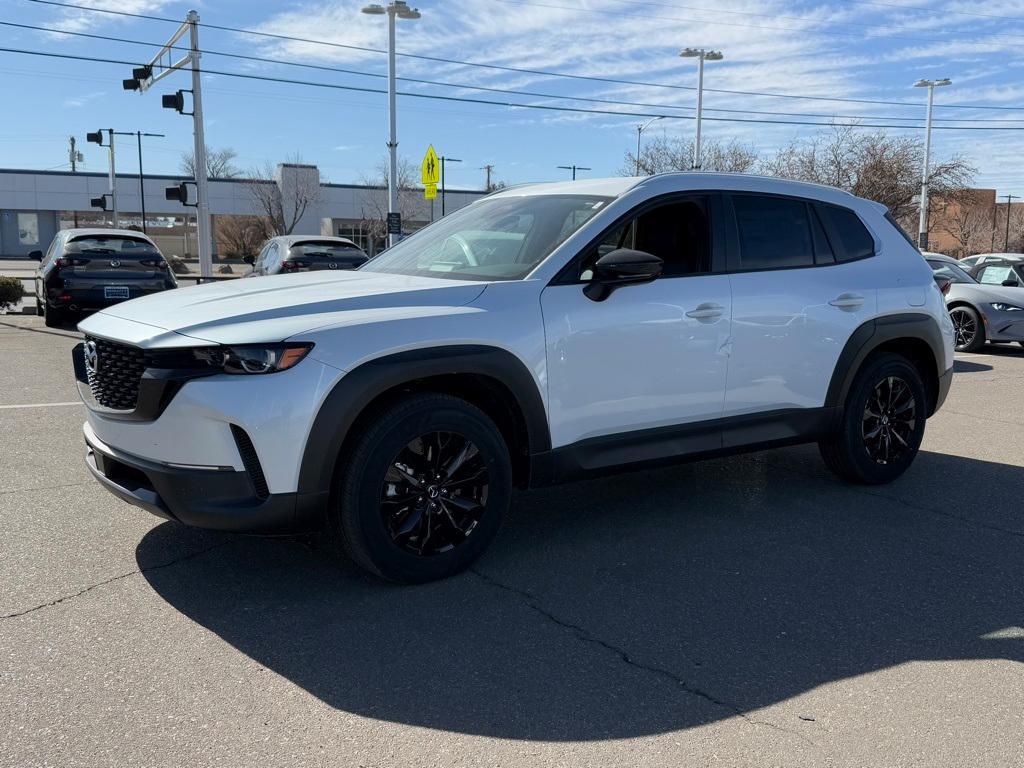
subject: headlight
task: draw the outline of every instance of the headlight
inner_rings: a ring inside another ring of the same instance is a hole
[[[1008,312],[1009,311],[1024,311],[1021,307],[1005,303],[999,302],[993,302],[992,306],[995,310]]]
[[[267,374],[286,370],[294,366],[306,356],[313,346],[311,343],[285,343],[287,344],[243,345],[193,350],[197,359],[209,365],[221,368],[224,373],[242,375],[254,375]]]

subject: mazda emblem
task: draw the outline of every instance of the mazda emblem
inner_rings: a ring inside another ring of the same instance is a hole
[[[329,265],[329,269],[335,269],[337,268],[337,264],[336,263],[332,261],[333,262],[329,262],[328,267]]]
[[[98,371],[98,365],[99,361],[98,354],[98,349],[96,343],[90,340],[85,343],[84,352],[84,358],[87,373],[92,376],[96,375]]]
[[[122,263],[118,260],[111,260],[109,263],[111,267],[116,268],[120,267]]]

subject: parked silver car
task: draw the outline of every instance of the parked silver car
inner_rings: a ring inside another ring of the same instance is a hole
[[[256,258],[246,261],[252,265],[252,270],[244,276],[249,277],[321,270],[350,270],[360,266],[368,260],[368,255],[349,239],[329,236],[292,236],[276,236],[267,241]]]
[[[974,267],[994,261],[998,260],[1005,256],[1024,257],[1024,254],[1014,253],[984,253],[962,258],[959,263],[962,268],[969,271],[973,270]]]
[[[969,352],[978,351],[987,341],[995,343],[1016,342],[1024,346],[1024,288],[1006,286],[999,284],[980,284],[952,258],[935,254],[926,254],[925,258],[937,276],[948,278],[952,282],[946,295],[946,300],[955,331],[955,347],[957,351]]]

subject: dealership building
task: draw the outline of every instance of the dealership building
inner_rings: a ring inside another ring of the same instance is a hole
[[[318,169],[312,165],[278,164],[274,180],[214,179],[209,180],[209,204],[214,233],[214,256],[228,256],[231,246],[226,239],[230,224],[265,215],[260,201],[276,195],[287,221],[295,220],[293,234],[348,236],[370,253],[383,246],[388,190],[371,186],[321,183]],[[33,250],[45,250],[58,230],[78,226],[112,226],[112,214],[92,207],[90,201],[109,192],[108,174],[0,169],[0,257],[24,257]],[[167,256],[174,254],[187,258],[197,255],[195,209],[166,198],[165,190],[187,180],[180,176],[146,175],[140,186],[140,176],[117,174],[116,187],[120,228],[143,228],[141,185],[144,189],[145,229]],[[422,190],[411,189],[400,192],[404,232],[415,231],[441,215],[440,192],[436,200],[424,200]],[[445,196],[445,210],[449,213],[486,194],[481,191],[449,190]]]

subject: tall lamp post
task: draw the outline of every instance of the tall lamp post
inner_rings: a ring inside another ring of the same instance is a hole
[[[148,233],[146,222],[145,195],[143,164],[142,143],[141,139],[144,137],[165,137],[164,134],[142,132],[136,131],[138,154],[139,180],[139,185],[141,216],[141,225],[143,233]]]
[[[931,138],[934,91],[935,87],[942,87],[951,85],[951,80],[947,78],[935,80],[920,79],[913,86],[928,89],[925,135],[925,144],[920,202],[920,208],[918,242],[919,249],[923,251],[928,250],[929,179],[930,171],[930,160]]]
[[[699,170],[702,166],[701,143],[702,113],[704,66],[705,61],[721,61],[724,57],[720,51],[709,50],[702,48],[685,48],[679,53],[680,57],[698,59],[698,89],[696,119],[696,132],[694,152],[694,161],[693,170]]]
[[[371,15],[388,15],[388,81],[389,163],[388,192],[389,196],[388,221],[388,234],[389,246],[394,246],[399,240],[401,232],[401,220],[397,219],[397,228],[392,225],[392,220],[399,216],[397,164],[396,107],[396,61],[395,38],[396,19],[414,20],[422,17],[418,9],[410,8],[404,0],[394,0],[385,6],[378,4],[371,4],[362,8],[363,13]]]
[[[444,156],[440,156],[441,166],[440,172],[441,194],[441,215],[443,218],[446,214],[446,163],[461,163],[463,160]]]
[[[640,177],[640,165],[641,161],[640,157],[641,153],[641,137],[644,130],[656,121],[662,119],[662,116],[656,116],[646,122],[641,124],[637,124],[637,140],[636,163],[636,175]]]

